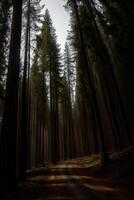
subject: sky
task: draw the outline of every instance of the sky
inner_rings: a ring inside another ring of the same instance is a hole
[[[49,10],[53,24],[56,30],[56,33],[58,37],[57,39],[59,44],[61,44],[61,50],[63,51],[65,43],[67,36],[67,30],[69,30],[69,14],[65,9],[63,6],[64,4],[64,0],[42,0],[42,3],[45,4],[45,9],[47,8]]]

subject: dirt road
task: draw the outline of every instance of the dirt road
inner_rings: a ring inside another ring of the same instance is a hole
[[[53,199],[62,200],[117,200],[133,200],[134,196],[133,195],[129,193],[128,188],[122,186],[122,187],[118,186],[118,184],[109,180],[96,178],[90,175],[88,169],[83,169],[76,167],[78,168],[55,168],[38,172],[36,175],[32,175],[25,184],[22,185],[16,193],[9,197],[3,198],[2,200],[8,199],[9,200],[55,200]]]

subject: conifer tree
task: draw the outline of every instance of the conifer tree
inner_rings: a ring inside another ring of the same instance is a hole
[[[46,156],[47,160],[55,162],[57,162],[59,158],[58,141],[59,143],[59,78],[60,80],[59,73],[59,48],[57,44],[55,30],[53,27],[49,12],[50,11],[46,10],[45,14],[41,31],[41,36],[40,34],[37,38],[37,50],[36,48],[37,56],[36,61],[38,68],[39,72],[36,74],[40,74],[42,78],[41,79],[43,82],[41,87],[41,82],[37,83],[39,84],[41,88],[44,87],[44,93],[42,89],[42,94],[43,96],[41,98],[41,92],[38,96],[38,98],[40,95],[40,100],[38,99],[38,101],[34,104],[40,104],[41,102],[41,106],[37,107],[36,115],[40,116],[40,112],[39,109],[42,109],[43,106],[45,108],[41,111],[43,112],[41,118],[38,120],[36,117],[36,125],[35,125],[38,130],[41,124],[40,119],[44,120],[42,122],[44,125],[45,132],[41,133],[37,130],[37,140],[42,140],[42,136],[45,143],[42,144],[42,149],[45,144],[49,147],[47,149],[46,147],[46,152],[50,151],[52,155]],[[48,102],[49,104],[49,114],[48,111]],[[38,159],[42,153],[40,154],[39,152]],[[40,142],[38,146],[40,149]],[[32,98],[34,98],[34,95],[32,95]],[[50,116],[50,121],[48,121],[48,120]],[[36,162],[39,163],[39,160]],[[46,84],[46,80],[48,80],[47,82]],[[43,97],[44,95],[44,99],[43,101]],[[49,134],[48,136],[48,132],[49,130]],[[47,85],[48,89],[46,87]],[[31,79],[32,81],[32,76]],[[33,93],[33,88],[32,91]],[[49,100],[46,99],[48,98]],[[46,137],[46,142],[45,140]]]
[[[20,54],[21,32],[22,10],[22,1],[20,0],[18,1],[13,1],[13,11],[12,24],[11,33],[10,50],[9,54],[8,71],[7,78],[6,91],[4,105],[4,109],[2,125],[2,132],[0,138],[0,178],[0,189],[2,190],[7,189],[11,189],[15,187],[17,178],[16,177],[16,161],[17,139],[17,131],[18,123],[17,125],[18,109],[18,86],[19,82],[20,62]],[[12,107],[11,104],[11,99],[12,101]]]
[[[73,113],[72,109],[73,103],[73,96],[74,84],[73,86],[74,80],[73,82],[74,76],[74,67],[73,65],[69,47],[67,43],[65,43],[64,56],[64,63],[63,72],[64,74],[62,78],[62,86],[63,84],[62,91],[62,98],[61,102],[63,105],[63,109],[62,107],[63,113],[63,117],[64,135],[65,155],[64,159],[74,157],[75,149],[74,133],[73,120]]]
[[[11,4],[8,0],[6,4],[5,5],[4,1],[1,1],[0,8],[0,130],[1,128],[1,124],[2,116],[3,106],[4,92],[4,88],[5,82],[4,84],[5,73],[7,65],[6,59],[8,55],[7,55],[6,51],[7,53],[8,39],[7,41],[9,30],[9,25],[10,11],[9,11]]]

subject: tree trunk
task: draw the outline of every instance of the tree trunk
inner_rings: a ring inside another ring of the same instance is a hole
[[[1,190],[8,189],[13,189],[16,185],[16,157],[17,141],[17,137],[18,123],[17,119],[18,115],[18,87],[19,83],[20,61],[20,51],[21,35],[22,13],[22,0],[14,0],[13,3],[13,9],[12,28],[11,32],[10,51],[9,57],[8,72],[7,78],[6,93],[4,105],[4,109],[2,125],[2,132],[0,140],[0,171],[1,175],[0,184],[0,188]]]
[[[25,48],[24,65],[23,73],[22,88],[22,97],[21,114],[21,133],[20,156],[20,180],[23,181],[25,180],[25,174],[28,164],[27,157],[28,151],[27,153],[28,133],[28,104],[27,99],[28,101],[27,88],[27,82],[28,64],[28,57],[29,43],[28,45],[29,40],[29,36],[30,20],[30,0],[28,0],[27,7],[27,20],[26,31]]]

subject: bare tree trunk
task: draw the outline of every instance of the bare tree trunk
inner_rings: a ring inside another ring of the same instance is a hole
[[[14,0],[13,3],[13,9],[12,28],[11,32],[10,51],[9,57],[8,72],[7,78],[6,93],[4,105],[4,109],[2,125],[2,132],[0,140],[0,174],[1,172],[0,178],[1,176],[0,183],[0,188],[1,190],[8,189],[13,189],[16,185],[16,159],[17,141],[18,119],[17,121],[18,113],[18,91],[19,83],[20,61],[20,51],[21,35],[22,13],[22,0]]]
[[[28,0],[27,5],[27,20],[26,31],[25,48],[24,65],[23,73],[22,90],[22,98],[21,115],[21,133],[20,156],[20,181],[25,180],[25,173],[28,166],[27,154],[28,154],[27,150],[28,136],[28,101],[27,103],[28,98],[27,91],[28,87],[27,83],[28,65],[28,54],[29,46],[28,41],[29,43],[29,38],[30,20],[30,0]]]

